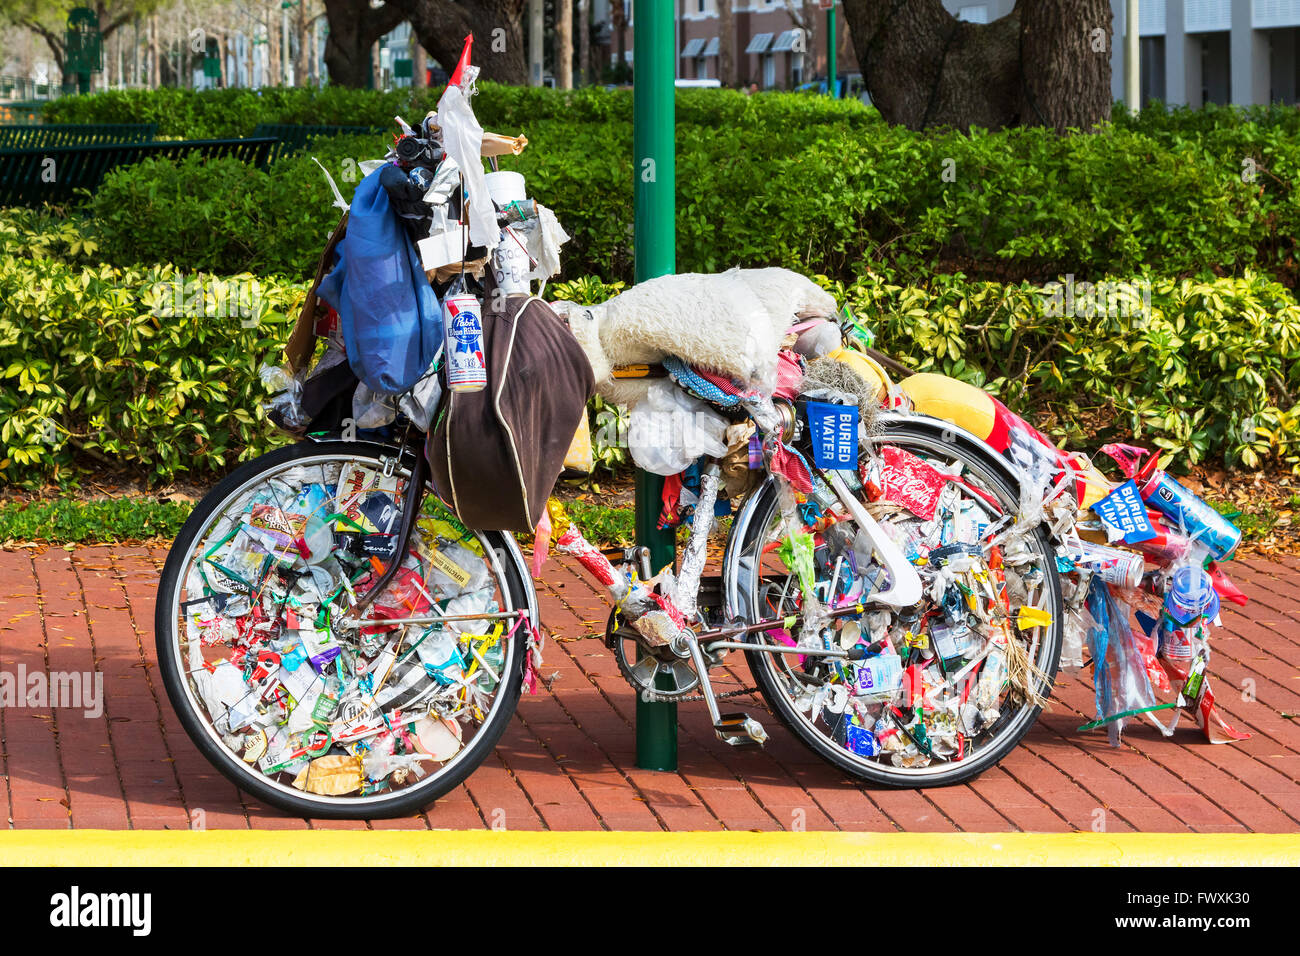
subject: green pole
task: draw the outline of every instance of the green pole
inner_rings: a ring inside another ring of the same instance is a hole
[[[827,11],[828,72],[828,93],[834,99],[837,95],[836,85],[837,81],[837,51],[836,16],[834,0],[832,0],[831,4]]]
[[[635,221],[634,234],[635,282],[675,272],[675,203],[674,28],[673,5],[660,0],[634,0],[634,128],[633,132]],[[677,704],[645,701],[639,695],[636,706],[637,766],[643,769],[675,771],[677,767]],[[674,533],[657,529],[663,483],[661,477],[637,471],[635,508],[637,543],[650,549],[652,570],[656,573],[675,561]]]

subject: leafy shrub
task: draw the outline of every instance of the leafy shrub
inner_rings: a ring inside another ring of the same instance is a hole
[[[941,371],[986,388],[1074,448],[1093,449],[1106,440],[1131,437],[1154,444],[1187,464],[1211,458],[1254,468],[1271,458],[1300,468],[1300,308],[1288,288],[1266,277],[1251,272],[1241,277],[1206,280],[1152,278],[1146,296],[1141,287],[1101,298],[1077,283],[1063,309],[1051,289],[1025,282],[1004,284],[941,274],[925,285],[905,285],[872,273],[848,283],[819,276],[818,280],[877,330],[879,347],[915,369]],[[0,481],[74,480],[87,466],[127,468],[156,480],[221,471],[275,443],[259,406],[266,396],[256,374],[263,361],[277,362],[304,285],[263,278],[254,320],[163,314],[178,302],[170,296],[178,278],[190,280],[177,312],[202,312],[191,291],[196,280],[211,291],[211,276],[182,276],[171,266],[140,270],[71,265],[56,258],[22,258],[0,251],[0,458]],[[623,449],[612,438],[621,427],[619,410],[602,404],[591,409],[597,459],[608,469],[620,467]],[[548,295],[586,303],[602,301],[623,288],[594,277],[550,284]]]
[[[33,259],[2,255],[0,263],[0,421],[0,482],[14,484],[73,479],[78,467],[128,468],[156,480],[221,470],[270,446],[272,436],[259,405],[266,395],[256,373],[262,362],[277,355],[288,335],[294,311],[306,289],[246,275],[228,278],[240,294],[216,303],[218,288],[210,276],[183,275],[171,267],[123,271],[107,266],[75,267],[54,259]],[[213,296],[205,305],[195,293],[199,288]],[[193,314],[207,311],[237,313],[220,317]]]
[[[1076,285],[1073,307],[1041,286],[970,281],[960,276],[937,276],[929,287],[902,287],[873,275],[847,288],[825,282],[878,331],[877,347],[917,370],[936,370],[987,389],[1073,447],[1090,450],[1109,440],[1146,440],[1188,464],[1216,456],[1229,465],[1259,466],[1269,456],[1300,468],[1300,307],[1288,289],[1267,277],[1251,274],[1211,281],[1152,279],[1147,295],[1133,282],[1132,294],[1098,296]]]
[[[1237,122],[1201,127],[1111,126],[1094,135],[1061,137],[1040,129],[920,134],[883,124],[865,107],[794,94],[744,96],[730,91],[688,90],[680,94],[677,140],[677,270],[714,271],[733,266],[782,265],[847,281],[872,270],[915,285],[935,272],[955,272],[996,281],[1046,281],[1066,273],[1084,279],[1150,273],[1177,277],[1240,275],[1248,268],[1269,273],[1294,286],[1300,266],[1294,238],[1300,231],[1300,200],[1290,186],[1300,172],[1300,142],[1281,119],[1269,126]],[[229,271],[248,270],[301,277],[309,273],[335,217],[323,178],[307,153],[273,164],[268,173],[242,175],[227,161],[178,164],[163,160],[115,171],[92,204],[106,231],[102,253],[114,264],[177,262]],[[564,251],[565,276],[597,275],[610,281],[632,279],[633,163],[628,91],[556,91],[486,85],[476,104],[486,127],[527,134],[531,147],[502,164],[526,175],[531,193],[553,209],[573,238]],[[382,156],[387,136],[318,139],[312,147],[350,196],[357,160]],[[179,234],[192,222],[210,232],[201,238]],[[377,115],[342,118],[387,123]],[[303,91],[280,91],[288,104]]]
[[[320,89],[275,87],[258,89],[187,90],[175,89],[108,91],[53,100],[44,106],[43,120],[50,123],[155,123],[164,138],[223,138],[248,136],[259,123],[319,125],[368,125],[388,127],[397,112],[411,120],[434,108],[443,88],[383,92],[328,86]],[[679,123],[709,125],[719,128],[754,125],[792,129],[814,123],[846,124],[859,129],[881,123],[878,112],[855,101],[777,92],[749,96],[729,90],[681,90],[675,95]],[[558,120],[578,124],[631,123],[632,91],[589,88],[568,91],[485,83],[479,84],[474,110],[486,129],[515,133],[540,120]]]
[[[171,139],[210,139],[248,136],[260,123],[284,123],[310,125],[389,125],[395,112],[407,106],[407,92],[382,92],[327,86],[321,89],[272,87],[255,90],[234,88],[198,91],[175,88],[105,91],[84,96],[64,97],[46,103],[42,118],[49,123],[152,123],[157,125],[159,137]]]
[[[108,175],[90,203],[105,262],[120,266],[178,262],[191,269],[230,274],[245,271],[302,278],[313,273],[322,248],[340,216],[315,156],[329,171],[348,200],[359,178],[356,162],[384,154],[383,136],[345,136],[322,141],[302,154],[282,160],[263,171],[230,157],[209,160],[193,154],[183,160],[153,159],[118,169]]]
[[[84,217],[65,217],[43,210],[20,208],[0,208],[0,255],[19,255],[43,258],[54,257],[69,262],[91,262],[99,250],[94,223]]]

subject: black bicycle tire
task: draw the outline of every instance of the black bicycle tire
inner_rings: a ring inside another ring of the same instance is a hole
[[[184,562],[194,538],[206,528],[216,509],[228,496],[263,472],[284,467],[295,461],[335,453],[341,458],[376,460],[381,449],[396,455],[397,450],[362,442],[305,442],[276,449],[240,466],[224,478],[199,502],[172,543],[160,582],[155,611],[155,645],[166,694],[186,734],[208,761],[239,789],[293,815],[318,819],[381,819],[415,814],[464,782],[488,758],[513,718],[521,695],[527,653],[516,652],[516,664],[503,676],[504,684],[496,693],[506,695],[475,734],[465,754],[449,772],[387,796],[367,798],[367,803],[353,807],[289,795],[264,781],[207,734],[202,716],[195,713],[184,685],[179,641],[175,639],[177,594]],[[509,562],[502,564],[503,585],[508,586],[513,603],[528,607],[528,583]],[[482,532],[493,545],[505,535],[501,532]]]
[[[771,655],[753,651],[745,651],[748,667],[769,708],[793,735],[816,754],[855,778],[893,789],[925,789],[964,783],[994,767],[1016,747],[1037,721],[1041,707],[1021,708],[1030,715],[1022,720],[1013,733],[1006,734],[968,760],[950,762],[947,768],[922,776],[905,776],[855,761],[845,749],[809,726],[796,714],[787,695],[780,691],[771,669]],[[1019,492],[1004,477],[1006,470],[990,453],[974,447],[950,445],[945,454],[981,459],[978,464],[987,477],[1001,485],[1003,490],[1014,502]],[[1057,612],[1047,633],[1053,646],[1049,649],[1049,666],[1042,668],[1049,690],[1054,684],[1059,665],[1064,629],[1064,614]],[[748,527],[763,535],[778,504],[769,484],[753,493],[771,495],[770,505],[760,502]],[[894,425],[881,443],[894,444],[898,438],[917,437],[934,440],[928,429]],[[1063,609],[1060,579],[1054,566],[1048,564],[1048,578],[1057,610]],[[1035,540],[1045,557],[1053,554],[1053,548],[1045,529],[1041,526],[1034,531]],[[745,599],[736,606],[751,607],[753,603]]]

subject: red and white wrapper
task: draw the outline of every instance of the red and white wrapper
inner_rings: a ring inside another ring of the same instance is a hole
[[[947,481],[946,476],[913,454],[892,446],[883,446],[879,460],[872,460],[864,465],[863,482],[872,500],[881,500],[903,506],[926,522],[934,519],[941,493]]]
[[[573,523],[569,527],[555,542],[555,547],[560,552],[574,555],[587,570],[610,591],[616,602],[621,601],[628,592],[627,580],[600,551],[586,539]]]

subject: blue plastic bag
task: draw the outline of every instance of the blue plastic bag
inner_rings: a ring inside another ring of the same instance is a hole
[[[425,276],[418,254],[379,181],[380,168],[365,177],[355,191],[343,240],[338,245],[335,267],[319,284],[318,295],[339,313],[349,363],[359,379],[377,393],[399,394],[412,386],[436,358],[443,339],[441,311],[437,297]]]

